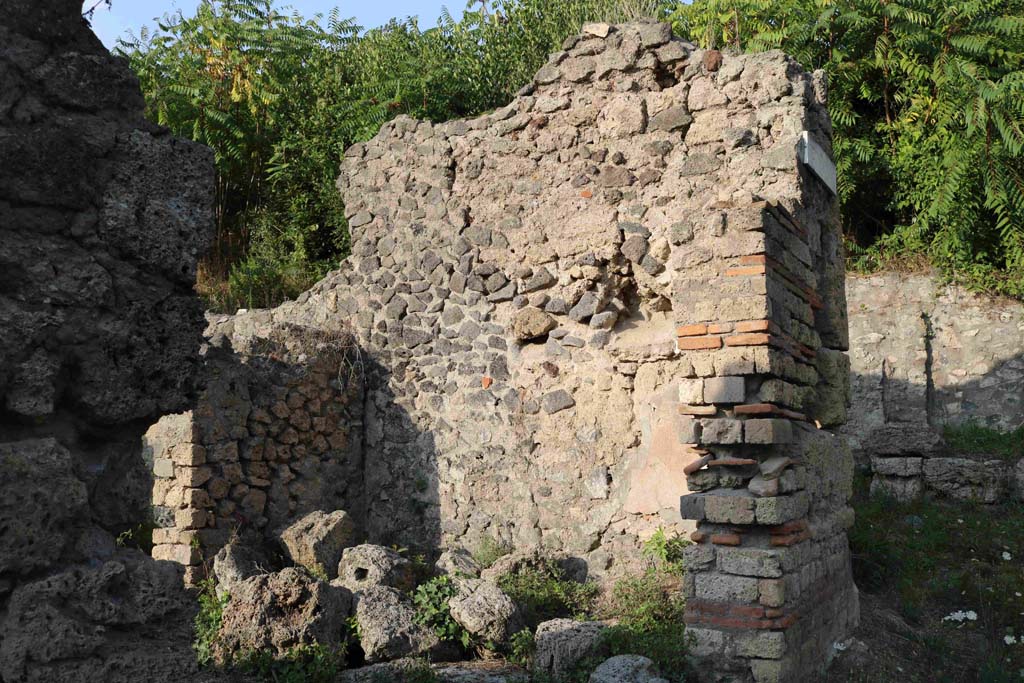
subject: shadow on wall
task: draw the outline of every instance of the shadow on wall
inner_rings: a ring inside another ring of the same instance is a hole
[[[312,510],[344,510],[356,519],[364,539],[375,544],[400,546],[435,557],[450,542],[475,547],[487,536],[501,546],[515,546],[517,515],[510,507],[477,505],[471,496],[484,489],[500,497],[510,484],[506,474],[485,467],[487,455],[473,454],[488,444],[467,445],[468,436],[489,428],[482,416],[489,410],[499,418],[503,408],[481,404],[453,424],[446,422],[456,415],[422,401],[442,402],[437,393],[421,394],[407,381],[408,361],[387,350],[371,357],[348,335],[289,324],[248,327],[243,318],[222,318],[211,327],[206,355],[207,383],[193,412],[164,418],[147,435],[154,473],[153,508],[157,523],[154,556],[189,564],[192,581],[205,577],[201,562],[211,557],[235,531],[255,529],[271,539],[290,523]],[[860,430],[853,445],[864,467],[881,457],[876,488],[903,497],[928,490],[942,495],[995,502],[1013,493],[1013,462],[979,453],[953,454],[942,446],[939,425],[928,426],[928,384],[854,373],[851,377],[855,398],[849,418]],[[1024,363],[1019,355],[992,368],[990,372],[958,386],[965,395],[976,395]],[[662,393],[677,394],[668,384],[640,380],[644,366],[661,367],[650,361],[640,364],[634,403],[662,402]],[[564,473],[553,467],[524,468],[531,481],[512,483],[538,490],[557,485]],[[455,433],[462,442],[445,455],[440,446]],[[533,502],[538,515],[553,514],[542,499]],[[523,363],[541,362],[541,357],[522,353],[516,360]],[[634,504],[631,488],[620,502],[622,509]],[[867,402],[867,386],[883,398],[876,403]],[[598,414],[595,434],[605,427],[600,421],[617,417]],[[526,455],[527,464],[544,456],[535,451]],[[646,449],[666,447],[655,438]],[[204,551],[198,554],[193,539],[199,537]],[[588,560],[566,545],[566,554]],[[644,478],[642,464],[631,476]],[[637,456],[623,450],[623,461]],[[637,323],[623,320],[623,330]]]
[[[363,354],[349,335],[293,325],[275,325],[264,336],[231,335],[233,320],[214,325],[204,355],[206,380],[193,410],[161,419],[145,436],[145,453],[154,473],[152,501],[154,557],[186,564],[186,580],[192,584],[206,577],[208,560],[234,535],[253,531],[274,540],[287,525],[313,510],[346,510],[370,541],[390,546],[402,540],[380,534],[374,521],[383,507],[395,514],[402,509],[424,547],[437,547],[441,541],[437,468],[432,435],[418,430],[391,391],[396,373]],[[413,491],[396,490],[394,482],[411,478],[389,470],[389,461],[409,462],[399,450],[415,445],[418,454]],[[387,436],[387,446],[379,446],[383,435]]]
[[[929,274],[882,273],[866,277],[850,276],[847,280],[852,371],[852,408],[847,426],[843,429],[856,449],[875,431],[890,423],[944,424],[974,422],[1008,432],[1024,422],[1024,307],[1020,302],[983,296],[952,285],[943,285]]]
[[[853,374],[854,400],[845,434],[850,441],[859,468],[872,476],[871,492],[908,500],[927,494],[988,504],[1000,503],[1009,499],[1024,500],[1024,458],[1020,445],[1014,448],[1009,438],[994,436],[1024,425],[1024,420],[1008,421],[1018,411],[1024,395],[1021,379],[1024,355],[1016,355],[994,365],[984,374],[958,383],[955,390],[937,390],[932,381],[915,382],[894,378],[892,374],[874,375]],[[994,390],[1005,399],[1005,410],[1001,412],[999,402],[975,404],[965,420],[960,412],[951,420],[936,409],[944,401],[968,402],[964,397],[992,396]],[[948,443],[943,435],[947,425],[965,434],[956,443]],[[864,400],[869,391],[880,399],[875,402]],[[975,417],[990,414],[988,419]],[[865,412],[855,412],[862,406]]]

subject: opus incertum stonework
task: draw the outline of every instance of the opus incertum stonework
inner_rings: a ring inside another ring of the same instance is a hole
[[[858,623],[847,541],[852,462],[846,443],[827,430],[844,422],[850,373],[838,204],[819,169],[802,162],[805,146],[831,149],[824,80],[778,52],[743,56],[704,52],[671,37],[667,24],[642,23],[618,26],[591,25],[563,46],[509,105],[479,118],[436,125],[401,117],[347,152],[339,181],[353,236],[353,256],[299,300],[268,310],[213,318],[207,336],[233,360],[209,361],[217,369],[194,412],[165,419],[149,433],[156,460],[157,557],[175,558],[197,570],[240,522],[271,531],[299,513],[326,507],[347,509],[372,541],[426,549],[478,546],[484,539],[576,558],[593,578],[621,575],[640,566],[639,541],[660,526],[693,533],[687,557],[688,622],[705,675],[714,680],[794,681],[823,668],[833,645]],[[245,391],[224,391],[228,377]]]
[[[204,577],[201,567],[239,530],[271,537],[312,510],[345,510],[367,541],[427,552],[492,543],[569,558],[579,573],[603,582],[641,569],[640,543],[659,527],[691,535],[686,557],[687,620],[702,677],[717,681],[800,681],[825,668],[830,650],[858,621],[847,543],[852,462],[846,443],[828,431],[844,422],[849,380],[843,267],[836,200],[828,186],[830,139],[825,82],[779,52],[744,56],[697,50],[661,24],[590,25],[563,46],[509,105],[480,118],[437,124],[398,118],[347,152],[338,183],[352,231],[353,256],[298,300],[271,310],[208,317],[204,346],[199,302],[191,292],[196,260],[211,230],[212,156],[144,122],[137,84],[123,62],[109,56],[80,20],[80,2],[11,0],[0,15],[0,201],[1,292],[0,539],[0,677],[5,681],[216,680],[216,670],[198,671],[189,645],[194,601],[181,587]],[[152,559],[114,543],[115,533],[144,518],[148,506],[157,527]]]

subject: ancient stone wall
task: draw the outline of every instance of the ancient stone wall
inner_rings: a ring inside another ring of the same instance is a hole
[[[847,280],[851,329],[852,399],[849,422],[843,429],[860,464],[872,470],[875,489],[905,500],[926,493],[994,504],[1014,496],[1024,500],[1024,463],[981,453],[955,453],[940,439],[943,426],[973,423],[1007,432],[1024,425],[1024,307],[1020,303],[969,292],[958,286],[943,285],[935,275],[885,273],[868,277],[852,276]]]
[[[111,57],[81,20],[81,3],[70,0],[5,0],[0,11],[0,622],[0,679],[7,681],[179,680],[196,669],[187,644],[191,601],[181,592],[180,570],[170,563],[155,563],[139,551],[120,547],[114,539],[143,521],[148,504],[151,474],[140,454],[142,433],[161,413],[185,409],[192,392],[203,325],[202,307],[192,292],[197,254],[206,246],[212,227],[212,155],[206,148],[175,138],[143,121],[143,103],[136,79],[123,61]]]
[[[226,337],[263,337],[280,324],[354,335],[366,364],[361,446],[360,493],[342,498],[371,541],[430,550],[459,545],[472,549],[487,539],[521,550],[535,548],[579,558],[598,579],[639,568],[639,543],[657,527],[695,532],[687,590],[698,655],[734,680],[793,680],[822,668],[833,643],[858,619],[846,540],[852,462],[844,441],[822,429],[844,421],[848,370],[842,258],[835,197],[798,157],[802,137],[828,154],[831,135],[823,82],[780,53],[741,56],[699,51],[671,37],[667,24],[588,25],[582,37],[570,39],[511,104],[485,117],[436,125],[402,117],[385,125],[375,138],[348,150],[339,181],[353,235],[353,257],[295,302],[234,317]]]
[[[212,342],[204,354],[204,382],[193,410],[164,417],[145,434],[146,456],[153,470],[152,517],[155,525],[152,556],[186,565],[186,581],[193,584],[207,576],[208,562],[237,529],[253,529],[273,538],[290,521],[316,509],[362,511],[362,363],[350,336],[291,326],[272,326],[264,336],[251,337],[230,318],[215,319],[207,332]]]

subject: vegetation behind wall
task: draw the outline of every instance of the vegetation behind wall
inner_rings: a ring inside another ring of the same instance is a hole
[[[690,5],[668,0],[472,0],[459,22],[445,11],[437,26],[423,30],[415,19],[399,20],[366,32],[336,12],[308,20],[279,8],[273,0],[203,0],[194,17],[167,16],[155,32],[144,31],[119,45],[141,80],[151,119],[214,148],[218,166],[218,241],[204,263],[200,287],[215,308],[269,306],[300,293],[348,253],[348,233],[334,181],[344,148],[373,136],[382,123],[401,113],[436,121],[476,114],[506,103],[555,49],[585,21],[657,16],[671,20],[677,33],[705,47],[754,51],[779,48],[795,56],[807,69],[824,68],[830,75],[830,102],[846,232],[855,267],[872,268],[888,264],[930,262],[975,288],[1024,297],[1024,0],[888,0],[697,0]]]
[[[338,11],[308,20],[279,8],[274,0],[203,0],[193,17],[167,15],[157,28],[123,40],[118,48],[139,76],[151,119],[213,148],[217,156],[218,237],[201,273],[199,287],[212,307],[226,310],[274,305],[305,290],[348,253],[348,231],[335,181],[343,152],[351,143],[370,139],[384,122],[400,114],[438,121],[477,114],[506,103],[568,36],[589,20],[622,20],[655,12],[655,0],[499,0],[469,8],[458,22],[445,11],[437,27],[423,30],[413,17],[365,32],[352,21],[341,19]]]

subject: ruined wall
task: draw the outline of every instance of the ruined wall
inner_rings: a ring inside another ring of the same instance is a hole
[[[272,537],[290,521],[315,509],[362,511],[362,362],[350,336],[291,326],[270,326],[263,336],[251,337],[229,317],[214,318],[207,332],[212,342],[204,352],[203,384],[193,410],[164,417],[145,433],[145,455],[154,473],[152,500],[154,558],[172,560],[186,566],[186,582],[193,584],[206,577],[205,565],[237,530],[255,530]]]
[[[150,490],[150,473],[141,456],[141,434],[161,413],[185,408],[192,389],[203,325],[202,308],[192,292],[197,254],[205,247],[212,225],[212,155],[204,147],[175,139],[145,122],[139,85],[123,61],[112,58],[81,20],[81,3],[70,0],[6,0],[0,12],[0,622],[0,678],[5,681],[174,680],[194,669],[188,647],[189,602],[180,591],[179,569],[118,546],[114,537],[143,521]]]
[[[953,285],[943,285],[935,275],[885,273],[868,277],[851,276],[848,280],[851,340],[852,398],[849,421],[843,431],[853,447],[859,463],[872,471],[872,488],[904,500],[927,494],[996,504],[1011,498],[1024,499],[1024,459],[1016,461],[983,453],[955,452],[940,439],[943,427],[971,422],[1008,432],[1024,424],[1024,304],[974,293]]]
[[[352,231],[353,256],[294,303],[235,316],[222,334],[234,343],[267,336],[280,327],[353,334],[365,363],[362,423],[349,430],[360,438],[358,481],[331,508],[348,506],[371,541],[433,551],[452,544],[474,548],[489,538],[519,550],[540,549],[580,558],[598,578],[636,569],[642,562],[638,544],[657,527],[695,532],[687,590],[690,620],[707,674],[745,681],[795,680],[823,668],[832,644],[857,622],[846,535],[852,463],[845,441],[822,429],[843,423],[848,390],[847,329],[837,202],[825,184],[797,159],[801,135],[820,147],[827,166],[831,135],[822,77],[812,77],[779,52],[741,56],[699,51],[672,37],[665,24],[591,25],[565,45],[509,105],[480,118],[437,125],[401,117],[385,125],[376,137],[347,151],[339,182]],[[261,443],[287,448],[280,434],[265,434]]]

